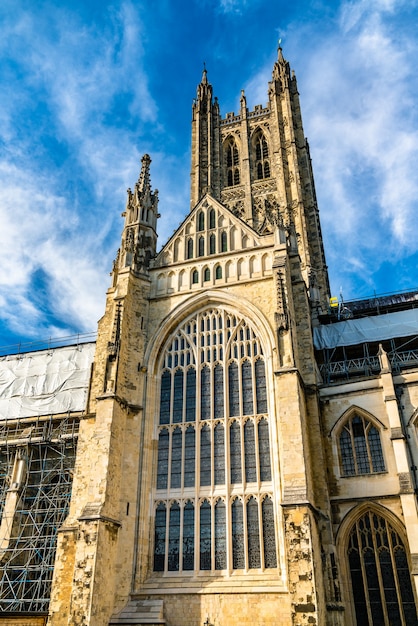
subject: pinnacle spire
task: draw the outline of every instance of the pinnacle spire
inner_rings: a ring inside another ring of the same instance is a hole
[[[143,194],[147,191],[151,191],[150,176],[150,169],[151,159],[148,154],[144,154],[141,160],[142,164],[140,174],[138,181],[138,189],[139,193]]]

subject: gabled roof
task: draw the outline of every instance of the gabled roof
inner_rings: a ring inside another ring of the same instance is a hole
[[[194,258],[201,258],[225,252],[255,248],[273,243],[273,235],[260,235],[254,229],[217,200],[207,193],[186,217],[158,254],[154,262],[154,267],[160,267]]]

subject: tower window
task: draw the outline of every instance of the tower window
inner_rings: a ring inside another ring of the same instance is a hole
[[[192,274],[192,282],[193,284],[197,284],[199,280],[199,275],[197,270],[194,270]]]
[[[253,148],[254,168],[255,178],[258,180],[270,177],[270,173],[269,150],[267,141],[262,131],[258,130],[255,134],[253,140]]]
[[[172,572],[213,571],[227,570],[228,565],[236,570],[277,568],[274,509],[270,495],[272,488],[271,481],[270,446],[263,347],[249,322],[225,310],[208,309],[183,322],[164,349],[161,368],[160,415],[156,477],[154,485],[155,519],[154,570]],[[256,414],[260,408],[264,414]]]
[[[225,179],[228,186],[238,185],[240,181],[239,152],[234,138],[230,137],[224,145],[224,157]]]
[[[339,443],[341,459],[342,473],[345,476],[349,476],[374,473],[385,471],[384,461],[381,444],[379,431],[371,422],[362,416],[356,414],[346,422],[339,436]]]

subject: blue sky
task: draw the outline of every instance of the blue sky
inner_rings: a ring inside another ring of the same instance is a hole
[[[267,102],[267,85],[276,56],[278,38],[298,80],[305,133],[310,143],[326,253],[333,295],[342,291],[345,299],[418,287],[418,113],[417,35],[418,9],[416,0],[313,0],[107,0],[1,0],[0,17],[0,346],[94,330],[103,311],[110,270],[119,244],[127,187],[133,187],[138,177],[141,155],[150,153],[152,185],[160,191],[159,245],[163,245],[189,210],[190,129],[191,105],[204,63],[224,115],[239,108],[240,89],[245,88],[249,107]]]

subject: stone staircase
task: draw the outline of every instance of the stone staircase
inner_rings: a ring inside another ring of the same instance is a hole
[[[117,614],[113,615],[109,622],[109,626],[138,626],[142,625],[151,626],[159,626],[167,624],[163,617],[163,600],[157,599],[132,598],[124,608]]]

